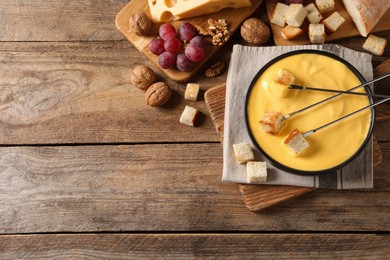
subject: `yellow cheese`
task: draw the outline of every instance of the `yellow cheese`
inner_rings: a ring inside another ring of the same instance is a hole
[[[152,20],[155,22],[166,22],[203,15],[216,12],[221,10],[225,8],[238,8],[251,6],[251,0],[232,0],[228,1],[224,0],[148,0],[149,6],[151,12]]]
[[[303,155],[295,156],[283,142],[286,136],[294,129],[299,129],[302,133],[318,127],[368,105],[369,101],[366,96],[344,95],[305,111],[285,121],[279,133],[274,135],[265,132],[258,122],[269,109],[285,115],[334,95],[334,93],[329,93],[314,91],[289,90],[289,94],[285,98],[280,99],[279,93],[272,88],[272,83],[280,69],[287,69],[295,76],[298,83],[306,86],[327,88],[332,89],[347,90],[361,83],[349,68],[340,62],[322,55],[310,54],[299,54],[284,58],[273,64],[258,78],[252,90],[248,103],[248,123],[255,139],[262,149],[275,160],[291,168],[307,171],[318,171],[328,169],[338,165],[348,159],[357,151],[364,141],[369,131],[371,118],[371,114],[369,110],[364,111],[338,123],[323,129],[306,138],[310,145]],[[363,87],[354,91],[364,92]]]

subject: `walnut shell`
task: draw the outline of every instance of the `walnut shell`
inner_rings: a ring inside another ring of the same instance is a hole
[[[144,65],[139,65],[135,67],[134,67],[131,73],[131,83],[138,88],[142,90],[147,90],[151,84],[152,85],[156,80],[156,76],[153,70],[148,67]]]
[[[155,83],[149,87],[145,94],[145,101],[147,105],[154,107],[158,107],[164,105],[170,98],[171,94],[171,90],[165,82],[157,82]]]
[[[130,31],[134,31],[137,35],[143,36],[147,35],[150,31],[152,27],[152,22],[150,18],[144,13],[142,12],[138,12],[130,17],[129,22]]]
[[[268,26],[262,21],[256,18],[248,18],[241,26],[241,30],[240,28],[241,35],[246,42],[253,45],[262,45],[268,41],[270,37],[270,30]]]

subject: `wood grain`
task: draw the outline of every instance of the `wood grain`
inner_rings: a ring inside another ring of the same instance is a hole
[[[374,188],[366,192],[318,190],[274,206],[259,214],[254,214],[245,207],[235,184],[221,183],[222,161],[222,149],[220,144],[202,143],[204,144],[162,144],[83,146],[0,147],[0,226],[0,234],[19,233],[127,231],[233,231],[324,231],[328,230],[351,231],[390,231],[390,181],[388,169],[390,165],[390,143],[382,144],[384,161],[379,170],[375,171]]]
[[[5,259],[45,259],[49,258],[64,259],[94,259],[98,258],[121,259],[236,259],[251,259],[255,258],[268,259],[351,259],[358,257],[362,259],[386,259],[390,253],[390,236],[386,235],[364,234],[305,234],[301,235],[293,234],[204,234],[87,234],[69,235],[63,234],[4,236],[0,236],[0,258]]]
[[[333,42],[333,41],[360,35],[357,29],[348,13],[345,8],[341,0],[335,0],[335,9],[339,14],[345,18],[345,23],[335,32],[331,34],[326,36],[326,42]],[[306,44],[310,43],[308,36],[308,28],[309,24],[306,20],[301,27],[305,32],[302,36],[296,39],[292,40],[286,40],[281,36],[281,32],[283,28],[273,24],[271,24],[272,31],[275,44],[284,46]],[[390,8],[373,29],[372,32],[378,32],[390,29]],[[266,1],[267,7],[267,11],[269,19],[271,19],[272,14],[277,2],[278,1],[268,0]],[[330,12],[323,15],[324,19],[334,12]],[[311,0],[305,2],[305,5],[315,1]]]
[[[158,56],[154,55],[149,49],[149,44],[154,38],[158,36],[158,29],[161,24],[154,23],[149,36],[140,36],[129,30],[129,18],[134,14],[141,11],[150,16],[150,12],[147,0],[132,0],[119,12],[116,18],[116,25],[118,29],[137,49],[158,66]],[[182,22],[189,22],[195,25],[198,25],[204,28],[208,27],[208,19],[225,19],[228,25],[228,31],[232,34],[239,28],[244,20],[253,14],[263,1],[264,0],[251,0],[253,6],[236,9],[227,8],[216,13],[170,22],[177,29]],[[166,76],[177,82],[188,82],[211,57],[219,50],[221,46],[215,46],[211,44],[210,37],[203,37],[209,43],[205,48],[205,57],[201,62],[195,63],[194,69],[189,72],[183,72],[174,68],[170,69],[162,69]]]
[[[129,0],[108,0],[104,1],[86,0],[81,1],[59,0],[52,0],[49,5],[46,0],[36,0],[32,1],[26,0],[1,0],[0,5],[0,41],[87,41],[120,40],[124,37],[116,30],[114,21],[116,15]]]
[[[188,102],[184,100],[182,92],[176,91],[167,105],[161,108],[151,108],[145,104],[143,92],[130,84],[130,73],[133,66],[139,64],[147,64],[157,71],[156,67],[146,61],[144,57],[125,41],[113,42],[58,43],[54,45],[50,43],[0,43],[0,144],[97,143],[130,142],[153,142],[204,141],[209,142],[218,141],[211,122],[207,116],[207,109],[204,102],[191,102],[192,106],[197,108],[202,113],[195,128],[183,125],[178,122],[184,107]],[[183,86],[171,81],[167,81],[172,90],[179,90]],[[158,79],[164,81],[163,75],[158,74]],[[202,89],[208,86],[200,82]]]

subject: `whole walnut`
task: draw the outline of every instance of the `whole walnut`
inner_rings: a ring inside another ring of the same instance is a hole
[[[143,36],[147,35],[150,31],[152,27],[152,22],[150,18],[144,13],[142,12],[138,12],[130,17],[129,22],[130,31],[134,31],[137,35]]]
[[[142,90],[147,90],[151,84],[152,85],[156,80],[156,76],[153,70],[150,68],[144,65],[136,65],[138,66],[134,67],[131,73],[131,83],[138,88]]]
[[[240,28],[241,35],[246,42],[252,45],[261,45],[265,43],[269,40],[270,36],[270,30],[268,26],[262,21],[256,18],[248,18],[241,26],[241,30]]]
[[[145,101],[147,105],[154,107],[158,107],[164,105],[170,98],[171,94],[171,90],[165,82],[157,82],[155,83],[149,87],[145,94]]]

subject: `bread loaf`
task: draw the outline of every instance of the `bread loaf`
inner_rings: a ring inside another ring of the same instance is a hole
[[[380,19],[390,7],[390,0],[343,0],[344,6],[354,22],[359,32],[362,36],[366,37]]]

